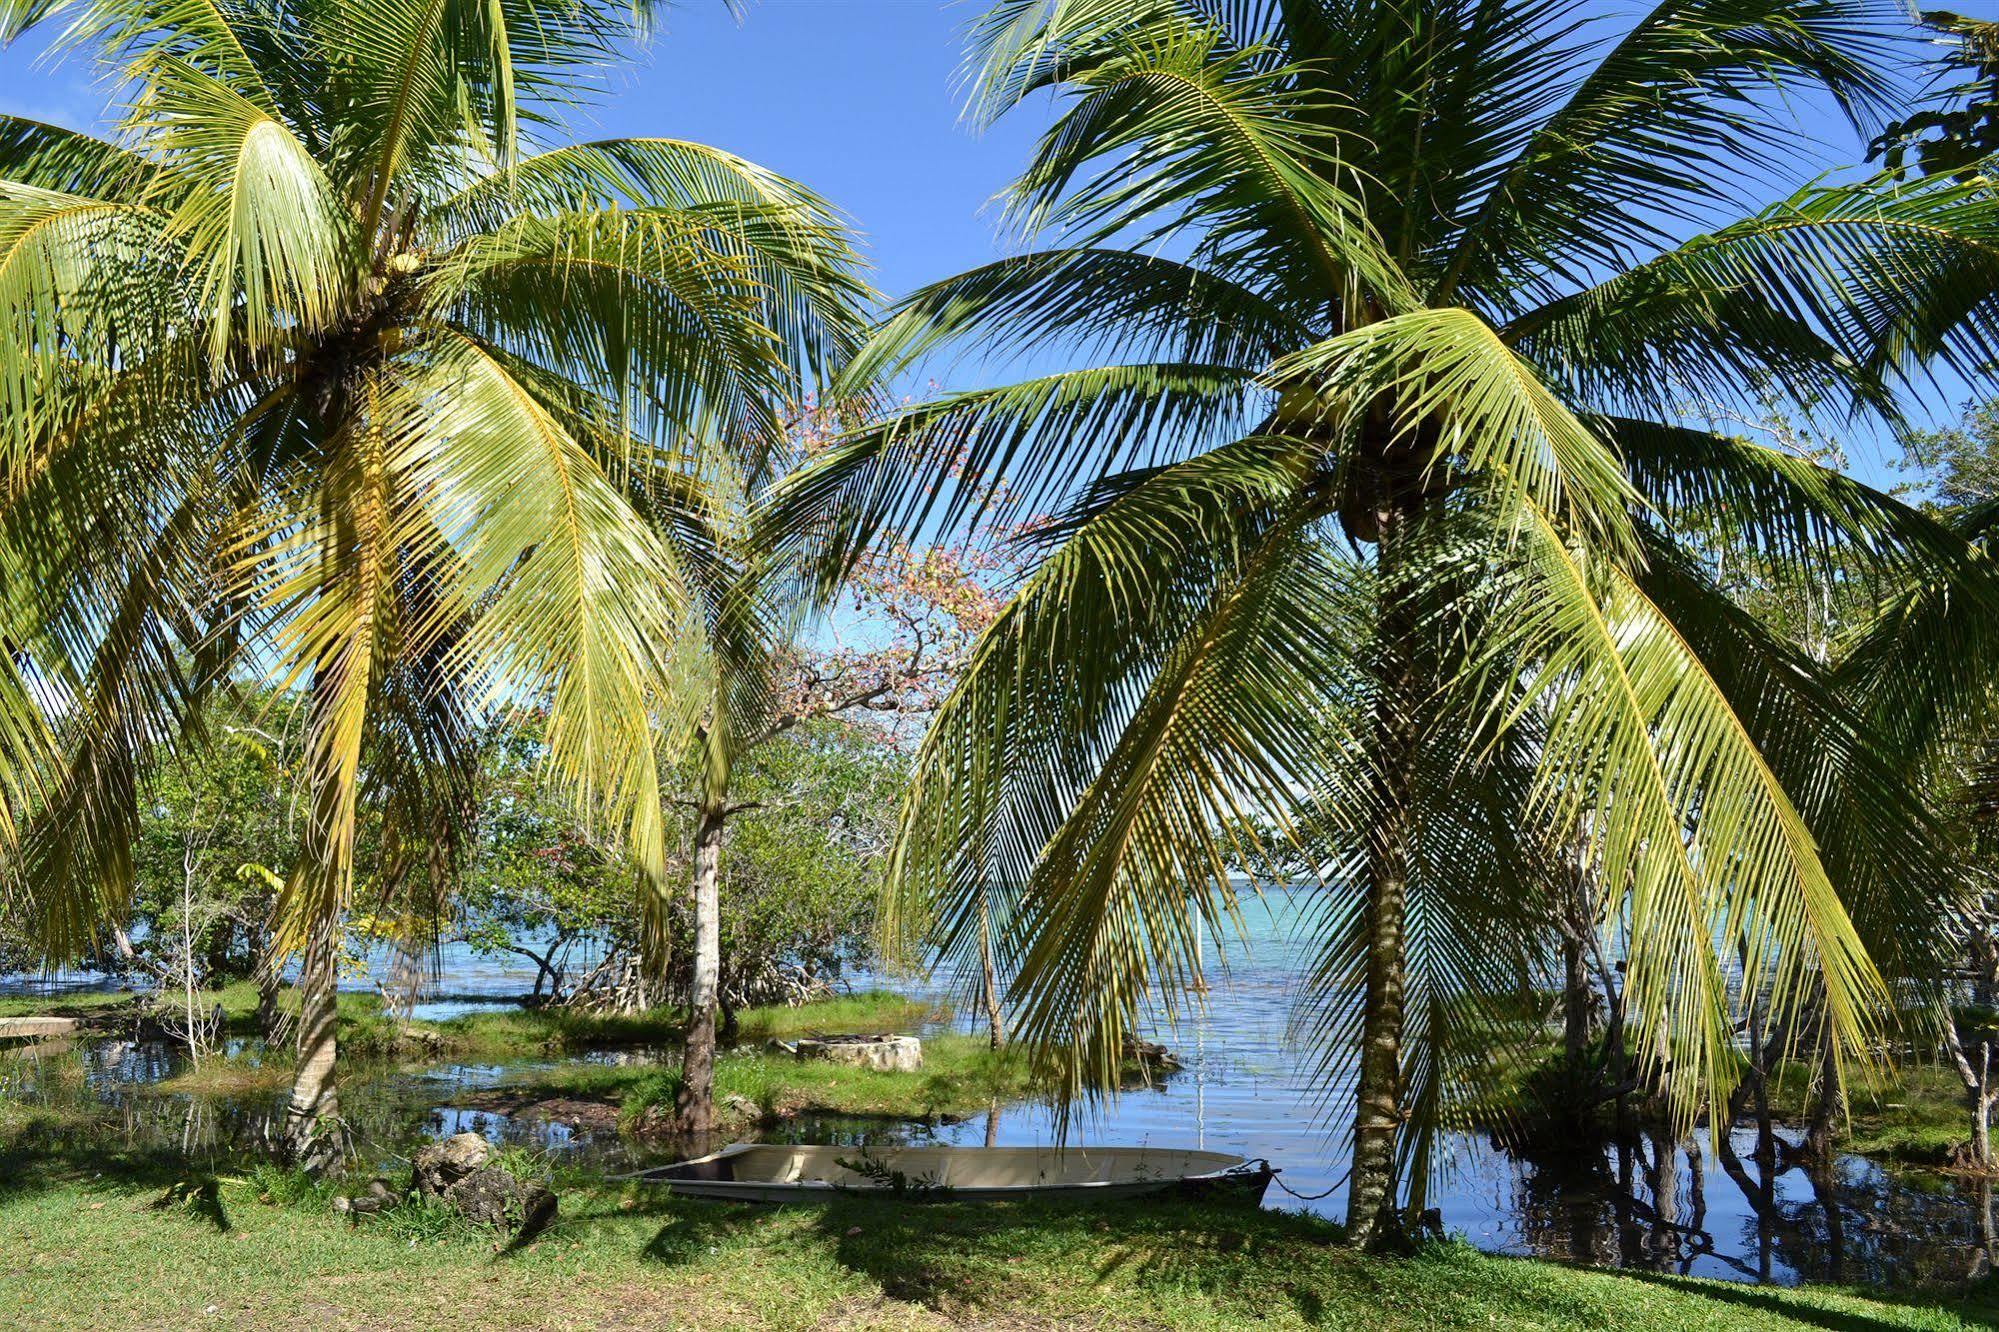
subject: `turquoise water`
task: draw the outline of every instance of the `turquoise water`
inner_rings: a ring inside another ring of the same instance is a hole
[[[1986,1269],[1990,1185],[1934,1173],[1893,1170],[1851,1155],[1819,1186],[1795,1169],[1773,1181],[1773,1206],[1760,1210],[1699,1143],[1650,1142],[1627,1152],[1590,1147],[1553,1160],[1523,1160],[1474,1134],[1451,1142],[1448,1169],[1432,1194],[1444,1227],[1486,1250],[1744,1280],[1954,1280]],[[1204,1001],[1189,994],[1176,1026],[1155,1015],[1151,1033],[1183,1061],[1182,1071],[1071,1120],[1072,1142],[1205,1147],[1269,1160],[1282,1171],[1266,1205],[1343,1214],[1344,1159],[1337,1130],[1348,1108],[1343,1097],[1326,1098],[1310,1074],[1310,1056],[1287,1040],[1289,1023],[1311,961],[1310,899],[1276,896],[1246,907],[1247,938],[1230,938],[1209,960],[1211,988]],[[522,1072],[515,1066],[442,1065],[342,1083],[343,1109],[370,1148],[387,1158],[416,1139],[470,1129],[501,1140],[525,1142],[615,1171],[656,1160],[657,1150],[626,1143],[608,1128],[518,1121],[480,1105],[482,1095]],[[116,1104],[132,1139],[218,1149],[239,1147],[264,1133],[280,1099],[170,1096],[144,1090],[176,1067],[176,1057],[161,1047],[106,1041],[83,1052],[88,1093]],[[953,1124],[914,1126],[809,1118],[786,1128],[798,1140],[1030,1145],[1054,1140],[1055,1120],[1046,1107],[1022,1104]],[[508,1000],[532,987],[532,970],[512,958],[481,958],[455,948],[417,1014],[436,1018]],[[0,1094],[35,1094],[35,1076],[0,1064]],[[630,1051],[595,1054],[597,1059],[647,1061],[658,1052]]]

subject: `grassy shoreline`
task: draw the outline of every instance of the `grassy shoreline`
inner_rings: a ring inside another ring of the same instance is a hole
[[[667,1131],[659,1111],[672,1105],[679,1086],[670,1051],[681,1040],[683,1016],[668,1008],[634,1015],[597,1015],[556,1010],[494,1009],[438,1021],[401,1022],[387,1015],[374,995],[343,994],[339,1000],[343,1078],[365,1080],[386,1069],[449,1059],[531,1065],[496,1087],[464,1098],[470,1105],[646,1134]],[[887,992],[863,992],[794,1007],[748,1009],[738,1017],[738,1045],[718,1059],[716,1092],[720,1117],[727,1127],[747,1128],[811,1114],[918,1121],[964,1117],[1032,1094],[1022,1061],[993,1053],[984,1038],[948,1033],[925,1037],[923,1069],[910,1075],[797,1058],[764,1047],[810,1034],[906,1032],[947,1015],[930,1004]],[[215,1056],[156,1085],[163,1092],[233,1096],[275,1091],[290,1083],[292,1052],[253,1043],[230,1057]],[[621,1066],[575,1063],[552,1068],[531,1066],[545,1060],[596,1049],[659,1050],[665,1057],[654,1063]],[[255,990],[234,985],[206,997],[205,1004],[221,1003],[231,1032],[254,1029]],[[130,1013],[131,996],[89,996],[97,1020]]]
[[[454,1054],[580,1050],[612,1046],[678,1043],[684,1030],[685,1012],[671,1006],[630,1014],[602,1014],[557,1007],[498,1007],[440,1020],[401,1021],[386,1012],[379,994],[349,991],[338,995],[341,1043],[358,1049],[435,1047]],[[889,991],[874,990],[838,995],[800,1005],[750,1008],[737,1014],[738,1039],[748,1044],[818,1032],[884,1032],[909,1028],[948,1014],[934,1004]],[[0,995],[0,1017],[39,1014],[75,1016],[92,1028],[115,1026],[138,1016],[143,995],[121,990],[45,997]],[[237,981],[198,993],[197,1007],[205,1011],[221,1005],[226,1033],[254,1036],[257,993],[250,981]],[[282,1002],[295,1002],[287,989]]]
[[[992,1052],[985,1038],[944,1034],[925,1038],[923,1069],[914,1073],[888,1072],[747,1049],[720,1056],[714,1074],[718,1116],[727,1128],[771,1125],[806,1113],[910,1121],[956,1119],[1033,1094],[1023,1061]],[[618,1107],[620,1127],[643,1133],[665,1128],[661,1117],[672,1108],[680,1085],[675,1070],[662,1068],[573,1065],[539,1072],[506,1084],[510,1093],[556,1101],[583,1101]]]
[[[738,1018],[738,1049],[718,1068],[718,1095],[736,1098],[734,1118],[742,1127],[808,1113],[923,1119],[964,1116],[1032,1093],[1019,1067],[988,1055],[981,1040],[947,1035],[926,1041],[926,1071],[916,1079],[810,1065],[761,1053],[756,1047],[813,1033],[909,1031],[943,1015],[932,1004],[874,990],[796,1006],[745,1010]],[[452,1058],[496,1062],[537,1059],[608,1048],[668,1048],[680,1041],[685,1015],[670,1007],[632,1015],[596,1015],[560,1009],[492,1009],[438,1021],[401,1022],[385,1012],[377,994],[344,993],[339,997],[341,1049],[360,1077],[379,1064]],[[1840,1150],[1910,1165],[1942,1167],[1969,1135],[1962,1090],[1953,1071],[1932,1063],[1909,1063],[1881,1083],[1855,1082],[1849,1089],[1849,1114],[1841,1133]],[[658,1070],[579,1068],[533,1074],[507,1090],[516,1103],[567,1099],[609,1111],[629,1126],[643,1124],[646,1107],[671,1100],[671,1088]],[[216,1059],[163,1085],[166,1090],[228,1094],[274,1089],[290,1080],[290,1051],[253,1048],[236,1059]],[[50,1012],[78,1016],[94,1028],[113,1028],[136,1015],[138,999],[128,991],[44,997],[0,996],[0,1016]],[[1795,1127],[1804,1121],[1813,1066],[1786,1063],[1772,1080],[1772,1102],[1780,1123]],[[229,1035],[254,1036],[256,991],[247,981],[203,993],[201,1007],[222,1005]],[[1494,1071],[1496,1080],[1512,1085],[1532,1071],[1531,1059],[1522,1069]]]
[[[1991,1288],[1907,1297],[1816,1288],[1783,1290],[1595,1271],[1482,1255],[1460,1243],[1431,1246],[1412,1258],[1366,1258],[1335,1246],[1336,1228],[1302,1216],[1157,1203],[1093,1209],[1045,1205],[903,1207],[857,1198],[799,1210],[728,1207],[563,1180],[560,1219],[532,1244],[502,1252],[476,1232],[421,1235],[374,1220],[354,1227],[334,1216],[316,1191],[276,1189],[268,1178],[223,1178],[193,1203],[161,1202],[172,1168],[104,1161],[99,1166],[15,1158],[0,1209],[10,1260],[0,1266],[0,1303],[24,1325],[60,1332],[203,1326],[262,1332],[299,1328],[417,1326],[436,1329],[641,1327],[843,1332],[847,1329],[1252,1329],[1696,1329],[1706,1332],[1789,1327],[1944,1330],[1993,1326],[1999,1313]]]

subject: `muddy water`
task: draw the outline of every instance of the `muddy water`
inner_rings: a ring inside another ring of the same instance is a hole
[[[1445,1227],[1486,1250],[1751,1281],[1913,1282],[1955,1280],[1986,1270],[1992,1209],[1989,1185],[1932,1172],[1894,1169],[1851,1155],[1817,1182],[1796,1169],[1779,1174],[1765,1190],[1745,1137],[1735,1143],[1751,1177],[1732,1179],[1700,1141],[1583,1149],[1556,1159],[1525,1159],[1474,1135],[1451,1143],[1450,1166],[1431,1194]],[[1345,1164],[1333,1131],[1344,1103],[1324,1098],[1311,1077],[1312,1055],[1287,1039],[1300,979],[1310,970],[1303,903],[1278,899],[1251,909],[1248,940],[1232,940],[1210,961],[1213,985],[1204,1003],[1185,1002],[1177,1025],[1156,1014],[1152,1029],[1183,1059],[1182,1071],[1073,1121],[1072,1141],[1200,1147],[1269,1159],[1283,1171],[1267,1203],[1340,1216]],[[282,1091],[199,1096],[157,1088],[179,1069],[179,1056],[161,1046],[110,1041],[0,1059],[0,1094],[51,1103],[84,1100],[110,1107],[122,1138],[132,1146],[166,1146],[194,1155],[234,1153],[263,1141],[282,1109]],[[442,1063],[343,1079],[341,1105],[368,1157],[385,1164],[425,1139],[468,1130],[613,1171],[652,1162],[660,1151],[624,1141],[603,1118],[556,1122],[507,1114],[506,1084],[546,1064],[493,1065]],[[946,1126],[803,1118],[774,1135],[802,1141],[1032,1145],[1053,1140],[1054,1120],[1045,1107],[1022,1105]],[[455,952],[418,1016],[439,1018],[508,1000],[530,987],[532,976],[497,961]],[[647,1062],[656,1052],[614,1050],[587,1058]]]

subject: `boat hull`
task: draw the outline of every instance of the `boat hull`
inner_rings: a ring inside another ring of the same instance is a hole
[[[845,1196],[874,1196],[909,1202],[987,1203],[1037,1198],[1100,1202],[1146,1197],[1170,1196],[1226,1204],[1258,1206],[1275,1173],[1269,1164],[1216,1153],[1134,1148],[1089,1149],[1003,1148],[902,1148],[876,1149],[738,1144],[711,1155],[626,1176],[628,1181],[662,1185],[678,1196],[771,1204],[821,1203]]]

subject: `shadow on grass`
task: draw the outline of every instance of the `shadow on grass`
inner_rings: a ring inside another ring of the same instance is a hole
[[[888,1294],[954,1318],[1047,1299],[1058,1307],[1100,1289],[1112,1302],[1135,1294],[1149,1302],[1195,1297],[1221,1318],[1254,1323],[1286,1312],[1308,1325],[1345,1324],[1374,1312],[1467,1302],[1500,1318],[1529,1315],[1547,1294],[1546,1284],[1511,1259],[1427,1249],[1413,1259],[1366,1257],[1338,1248],[1339,1228],[1309,1217],[1167,1201],[1099,1206],[1044,1202],[985,1207],[965,1205],[899,1206],[869,1199],[828,1204],[815,1227],[840,1264],[871,1279]],[[1887,1309],[1845,1308],[1825,1290],[1785,1291],[1632,1272],[1603,1272],[1603,1280],[1668,1288],[1679,1302],[1661,1317],[1672,1326],[1732,1328],[1755,1314],[1829,1332],[1887,1332],[1932,1315],[1941,1326],[1956,1318],[1976,1326],[1999,1327],[1999,1285],[1955,1290],[1868,1290],[1854,1293]]]
[[[60,1189],[86,1181],[99,1186],[132,1190],[213,1190],[216,1181],[203,1165],[165,1150],[115,1150],[87,1141],[88,1129],[66,1123],[46,1124],[31,1122],[0,1147],[0,1194],[17,1194]]]
[[[1066,1290],[1118,1286],[1159,1293],[1198,1290],[1221,1306],[1265,1310],[1273,1298],[1288,1298],[1308,1321],[1320,1318],[1324,1305],[1313,1292],[1262,1279],[1269,1253],[1325,1247],[1338,1231],[1312,1218],[1242,1208],[1205,1206],[1173,1200],[1104,1204],[1046,1201],[999,1204],[900,1205],[879,1200],[855,1199],[827,1205],[816,1226],[842,1265],[875,1281],[887,1294],[950,1315],[1016,1303],[1029,1281]]]
[[[669,1267],[691,1264],[709,1248],[732,1239],[771,1215],[767,1208],[721,1204],[707,1204],[674,1209],[668,1212],[664,1224],[642,1251],[646,1259]]]
[[[82,1187],[139,1195],[155,1193],[148,1205],[152,1211],[181,1216],[213,1228],[220,1235],[234,1229],[221,1198],[220,1181],[212,1163],[195,1163],[175,1153],[144,1150],[106,1150],[99,1144],[84,1146],[73,1136],[76,1126],[65,1123],[50,1127],[30,1126],[12,1136],[0,1153],[0,1199]]]
[[[1815,1306],[1783,1294],[1779,1288],[1722,1282],[1697,1281],[1660,1273],[1621,1271],[1616,1274],[1620,1279],[1669,1288],[1691,1299],[1695,1297],[1736,1308],[1749,1309],[1778,1316],[1804,1327],[1818,1327],[1834,1332],[1882,1332],[1904,1326],[1863,1312]],[[1988,1278],[1962,1290],[1949,1292],[1867,1288],[1857,1293],[1874,1302],[1912,1310],[1933,1311],[1941,1318],[1954,1316],[1974,1325],[1999,1328],[1999,1291]]]
[[[183,1179],[171,1186],[150,1204],[154,1211],[172,1211],[177,1209],[187,1215],[208,1223],[219,1233],[227,1233],[233,1229],[220,1199],[219,1181],[212,1176]]]

